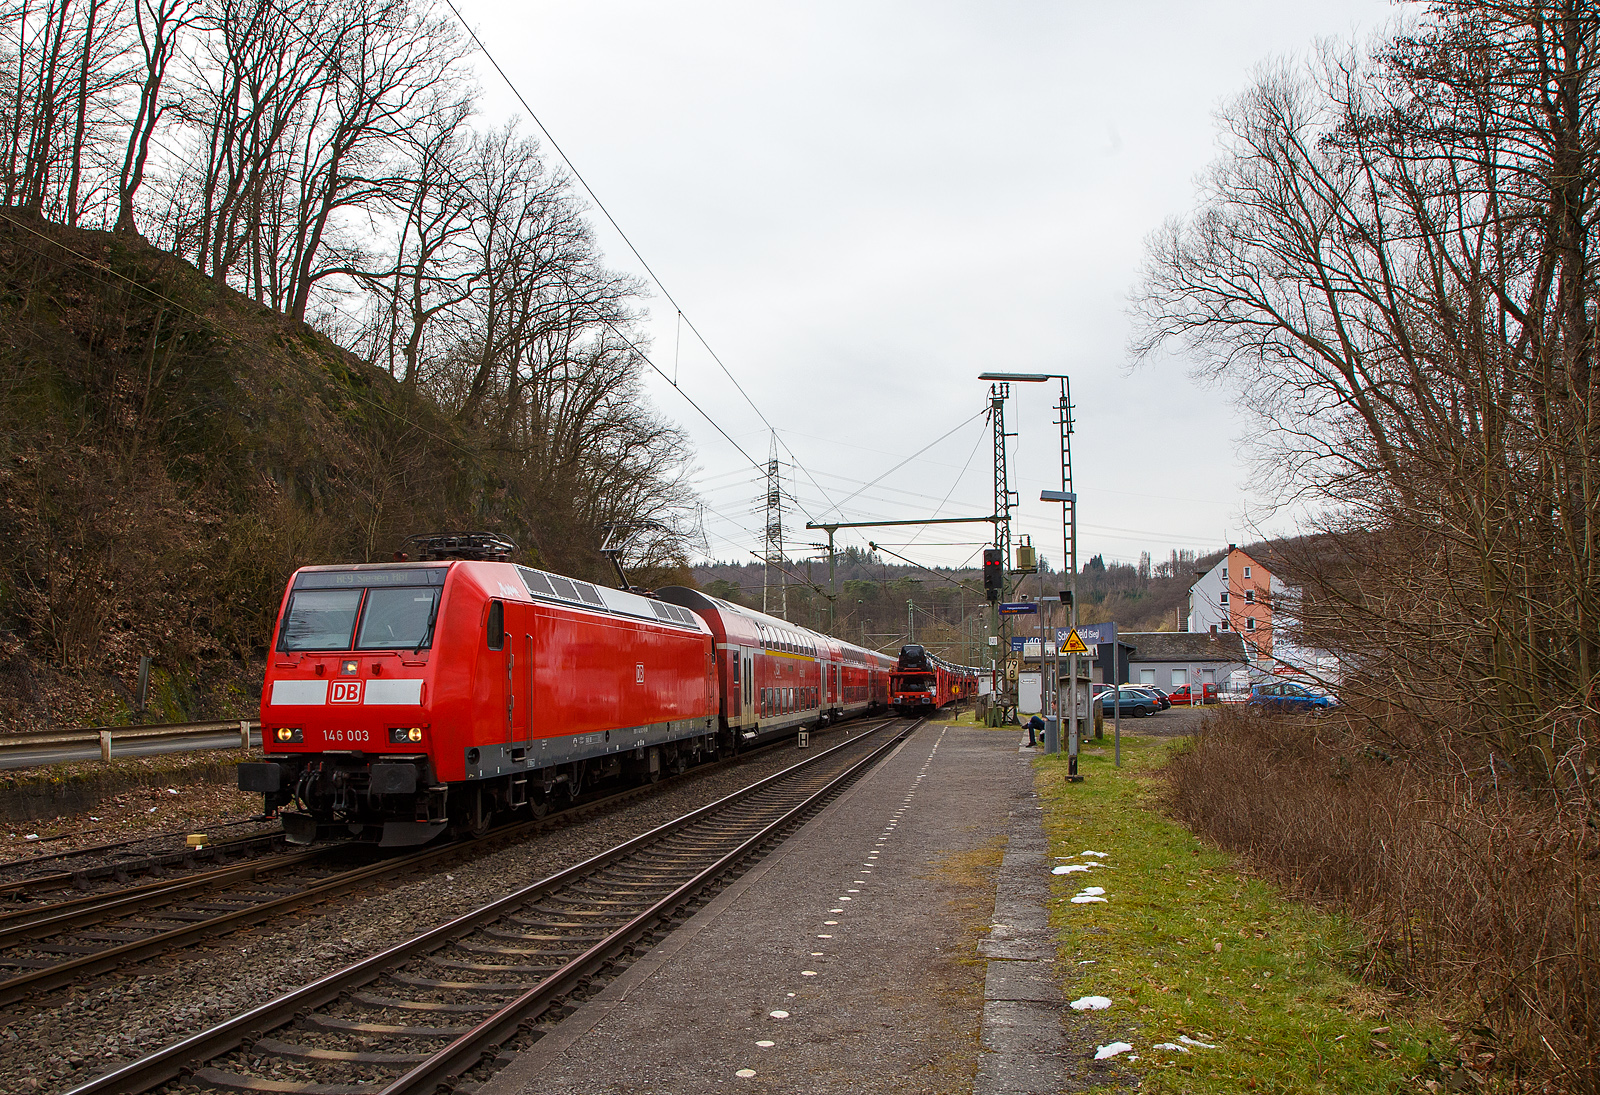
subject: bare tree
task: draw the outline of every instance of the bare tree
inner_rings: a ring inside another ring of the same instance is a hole
[[[1535,782],[1549,781],[1595,706],[1600,673],[1600,424],[1593,371],[1597,293],[1594,263],[1600,151],[1595,139],[1600,90],[1600,13],[1580,0],[1510,3],[1446,0],[1409,36],[1375,59],[1328,50],[1309,71],[1271,70],[1225,114],[1226,150],[1207,181],[1199,210],[1153,238],[1140,300],[1139,354],[1176,340],[1198,355],[1206,372],[1232,377],[1265,426],[1263,455],[1301,497],[1323,505],[1328,532],[1305,579],[1325,641],[1359,664],[1383,666],[1387,698],[1428,725],[1464,724]]]
[[[136,233],[134,202],[143,181],[149,157],[152,136],[159,121],[172,104],[162,100],[167,73],[180,38],[200,13],[200,0],[131,0],[136,34],[142,56],[142,77],[138,87],[137,109],[129,134],[118,185],[119,208],[115,227],[118,232]]]

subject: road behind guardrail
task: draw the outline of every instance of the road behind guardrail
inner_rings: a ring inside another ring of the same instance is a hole
[[[243,750],[260,745],[260,722],[256,720],[227,720],[213,722],[99,727],[5,735],[0,735],[0,770],[93,759],[108,761],[115,757],[142,756],[199,750],[236,748]]]

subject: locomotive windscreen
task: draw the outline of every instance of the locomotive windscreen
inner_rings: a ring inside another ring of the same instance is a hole
[[[280,632],[278,649],[286,651],[422,648],[430,644],[446,567],[381,570],[304,571],[297,577]]]

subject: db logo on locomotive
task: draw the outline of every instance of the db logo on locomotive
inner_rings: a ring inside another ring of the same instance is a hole
[[[358,680],[352,681],[335,681],[331,683],[329,702],[336,704],[361,704],[363,682]]]

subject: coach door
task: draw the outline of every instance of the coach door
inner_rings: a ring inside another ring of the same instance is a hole
[[[747,648],[742,648],[740,654],[742,661],[741,715],[740,723],[747,726],[752,720],[754,715],[754,653]]]

